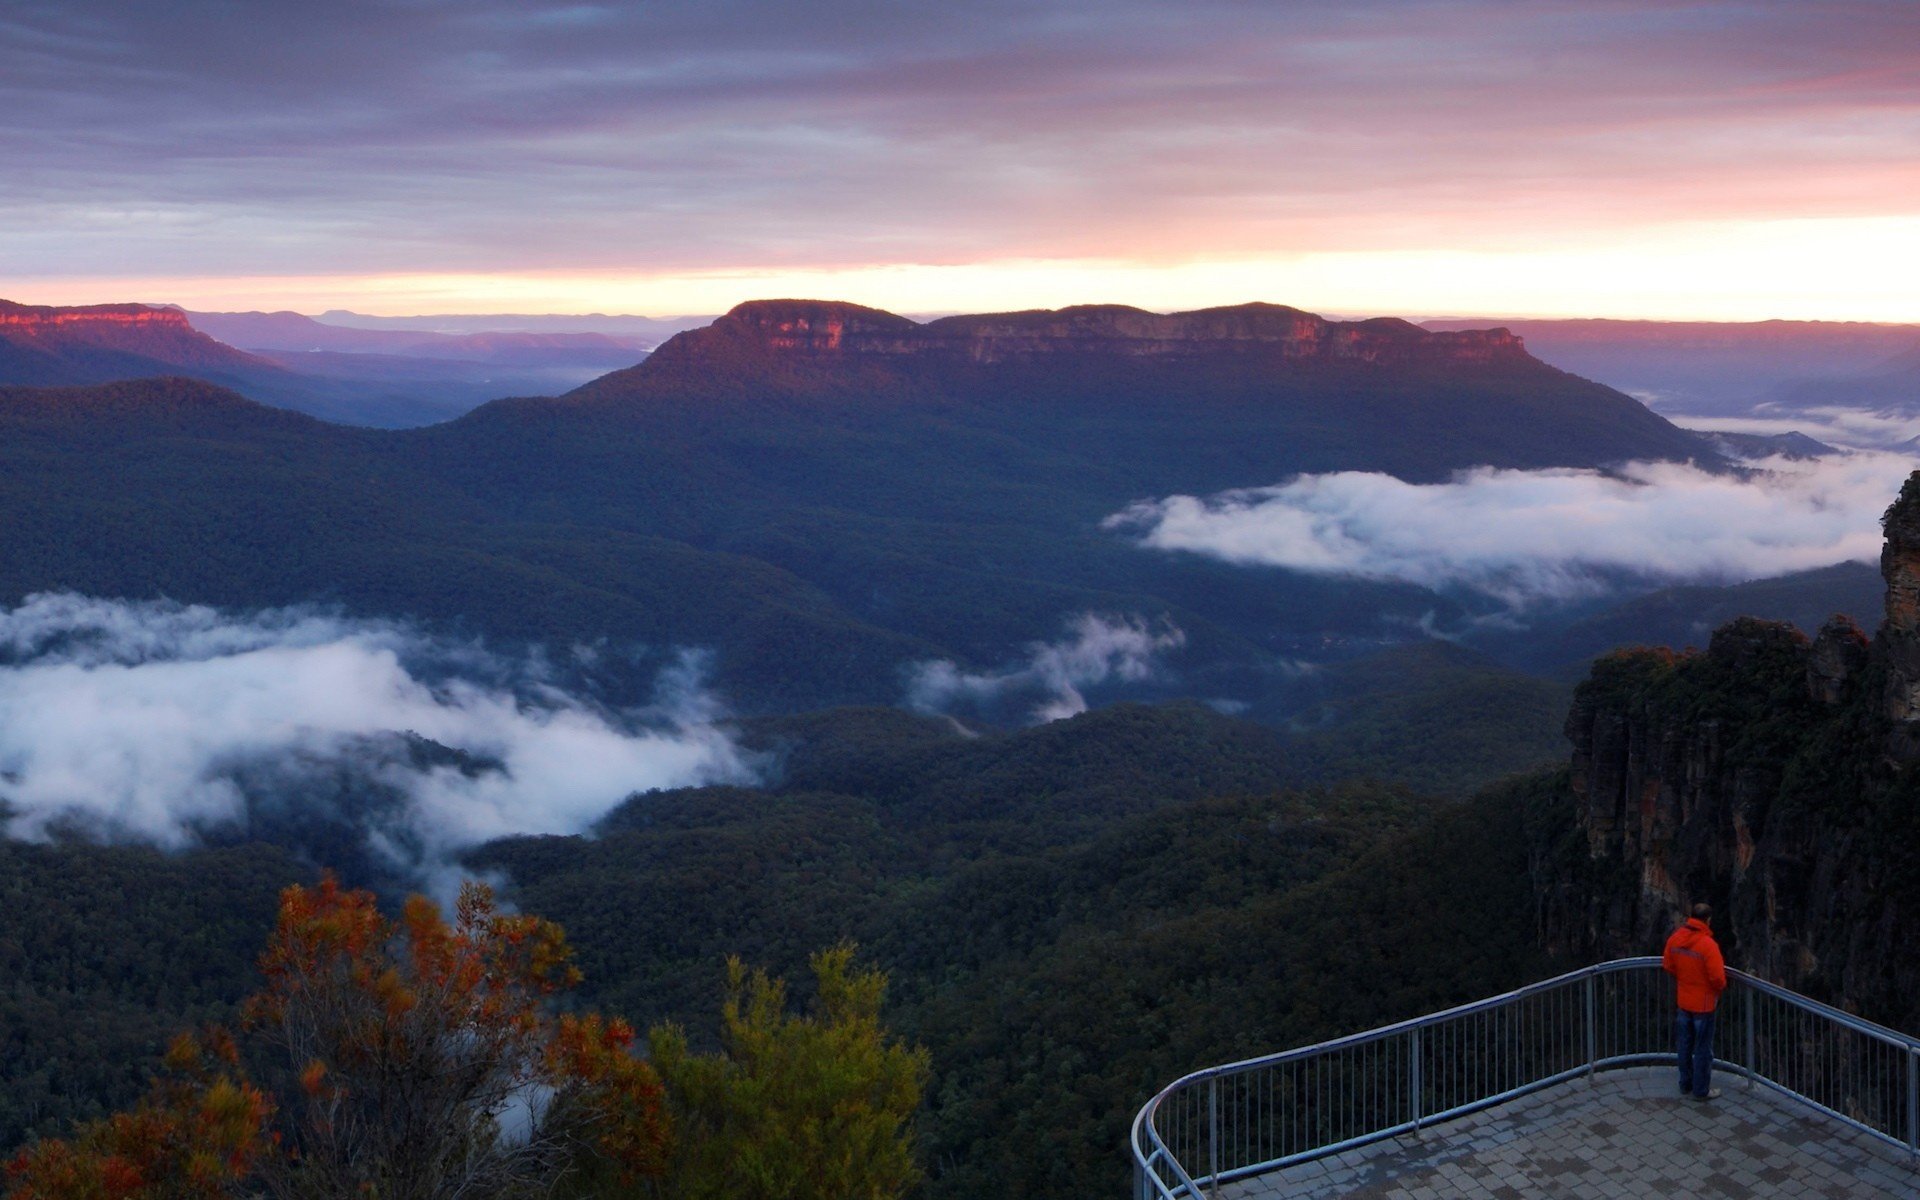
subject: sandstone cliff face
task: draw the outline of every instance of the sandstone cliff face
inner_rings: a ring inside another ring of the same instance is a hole
[[[1789,626],[1743,618],[1719,630],[1703,655],[1627,650],[1598,661],[1568,716],[1570,821],[1538,836],[1533,860],[1541,931],[1550,948],[1588,959],[1655,953],[1688,906],[1703,899],[1716,907],[1715,927],[1731,964],[1897,1025],[1920,1026],[1920,797],[1916,791],[1920,721],[1920,472],[1887,515],[1887,620],[1872,642],[1844,616],[1833,619],[1812,642]]]
[[[128,331],[159,331],[189,334],[193,332],[184,314],[178,310],[157,308],[134,304],[101,305],[69,308],[24,305],[0,300],[0,336],[17,339],[79,338],[110,341]]]
[[[24,351],[54,356],[80,356],[101,352],[141,356],[169,366],[231,369],[270,368],[271,364],[221,343],[193,329],[183,311],[136,304],[117,304],[74,307],[31,306],[0,300],[0,343],[8,343]]]
[[[1257,304],[1162,315],[1122,306],[1079,306],[1059,310],[944,318],[923,324],[890,313],[850,304],[813,301],[754,301],[737,307],[712,326],[678,335],[655,352],[655,358],[706,358],[743,339],[773,352],[807,357],[936,356],[976,363],[993,363],[1069,353],[1094,353],[1143,358],[1228,354],[1259,355],[1297,363],[1478,365],[1533,361],[1518,337],[1503,328],[1432,334],[1402,320],[1331,322],[1310,313],[1282,306]]]
[[[1892,725],[1888,750],[1897,760],[1910,763],[1920,759],[1920,472],[1910,478],[1885,518],[1886,539],[1881,558],[1882,575],[1886,582],[1885,618],[1875,646],[1887,663],[1887,673],[1883,693],[1884,715]]]

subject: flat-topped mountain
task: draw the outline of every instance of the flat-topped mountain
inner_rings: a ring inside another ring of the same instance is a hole
[[[609,374],[569,394],[557,403],[664,429],[695,423],[804,423],[810,437],[852,421],[869,434],[877,422],[942,420],[956,444],[961,431],[980,431],[1062,457],[1054,469],[1089,467],[1123,492],[1206,491],[1273,483],[1299,471],[1376,470],[1424,481],[1470,466],[1593,466],[1638,459],[1716,459],[1714,448],[1622,394],[1541,363],[1504,329],[1432,333],[1393,318],[1337,323],[1291,307],[1260,304],[1163,315],[1115,305],[947,318],[924,322],[848,303],[774,299],[743,304],[704,328],[679,333],[635,367]],[[512,402],[461,422],[482,427],[539,402]]]
[[[195,330],[179,310],[136,304],[113,304],[76,307],[30,306],[0,299],[0,382],[33,386],[73,386],[144,375],[197,374],[225,383],[250,374],[275,372],[273,364],[244,353]]]
[[[26,305],[0,299],[0,328],[7,329],[9,337],[46,338],[58,334],[99,337],[107,331],[159,329],[180,332],[190,331],[190,326],[178,310],[137,304],[110,304],[70,307]]]
[[[666,360],[706,361],[735,354],[744,346],[807,356],[941,356],[979,363],[993,363],[1037,355],[1096,354],[1163,359],[1233,353],[1279,362],[1478,364],[1529,359],[1518,338],[1501,328],[1435,334],[1394,318],[1338,323],[1292,307],[1259,303],[1163,315],[1120,305],[1089,305],[999,314],[951,316],[922,324],[891,313],[847,303],[800,300],[771,300],[743,303],[708,327],[675,335],[657,353]]]

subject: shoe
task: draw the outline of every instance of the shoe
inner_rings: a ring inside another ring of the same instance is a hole
[[[1718,1088],[1714,1088],[1704,1095],[1695,1094],[1692,1098],[1698,1101],[1708,1101],[1716,1099],[1722,1095],[1722,1090]]]

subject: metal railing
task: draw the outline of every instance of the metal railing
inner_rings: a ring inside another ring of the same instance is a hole
[[[1656,958],[1632,958],[1603,963],[1470,1004],[1339,1039],[1194,1072],[1163,1089],[1135,1116],[1131,1140],[1138,1200],[1199,1200],[1229,1182],[1421,1129],[1609,1068],[1674,1062],[1674,987]],[[1717,1011],[1715,1068],[1776,1091],[1920,1159],[1920,1041],[1732,969]]]

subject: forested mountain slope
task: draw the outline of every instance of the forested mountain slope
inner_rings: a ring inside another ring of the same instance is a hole
[[[559,399],[499,401],[448,425],[392,432],[322,426],[189,381],[153,381],[62,393],[0,390],[0,506],[17,548],[0,566],[0,599],[51,589],[247,606],[324,599],[363,614],[405,616],[561,647],[605,638],[653,648],[712,647],[720,685],[749,712],[901,699],[906,666],[933,657],[997,668],[1086,613],[1172,624],[1184,637],[1155,691],[1267,702],[1282,665],[1305,649],[1349,655],[1390,640],[1449,602],[1420,588],[1234,567],[1194,556],[1146,552],[1100,522],[1142,496],[1268,483],[1301,470],[1369,469],[1429,480],[1464,465],[1592,464],[1701,453],[1701,444],[1623,396],[1545,367],[1501,333],[1428,334],[1398,321],[1340,324],[1268,305],[1165,317],[1113,308],[915,323],[849,306],[770,301],[678,336],[642,364]]]
[[[972,1196],[994,1187],[1045,1197],[1102,1196],[1124,1187],[1123,1134],[1134,1109],[1159,1086],[1189,1069],[1413,1014],[1515,984],[1547,968],[1533,941],[1526,851],[1530,807],[1555,776],[1496,787],[1458,805],[1436,805],[1376,784],[1290,789],[1284,748],[1257,730],[1198,709],[1119,706],[1039,729],[960,745],[895,725],[896,753],[855,750],[884,743],[874,717],[848,713],[759,731],[792,747],[789,782],[768,792],[710,789],[639,797],[607,820],[597,838],[508,839],[480,851],[474,863],[508,872],[516,902],[564,922],[581,950],[593,1001],[618,1010],[688,1013],[698,1032],[711,1024],[699,1007],[728,949],[785,968],[821,942],[852,937],[893,974],[893,1021],[932,1050],[935,1074],[923,1127],[933,1196]]]

